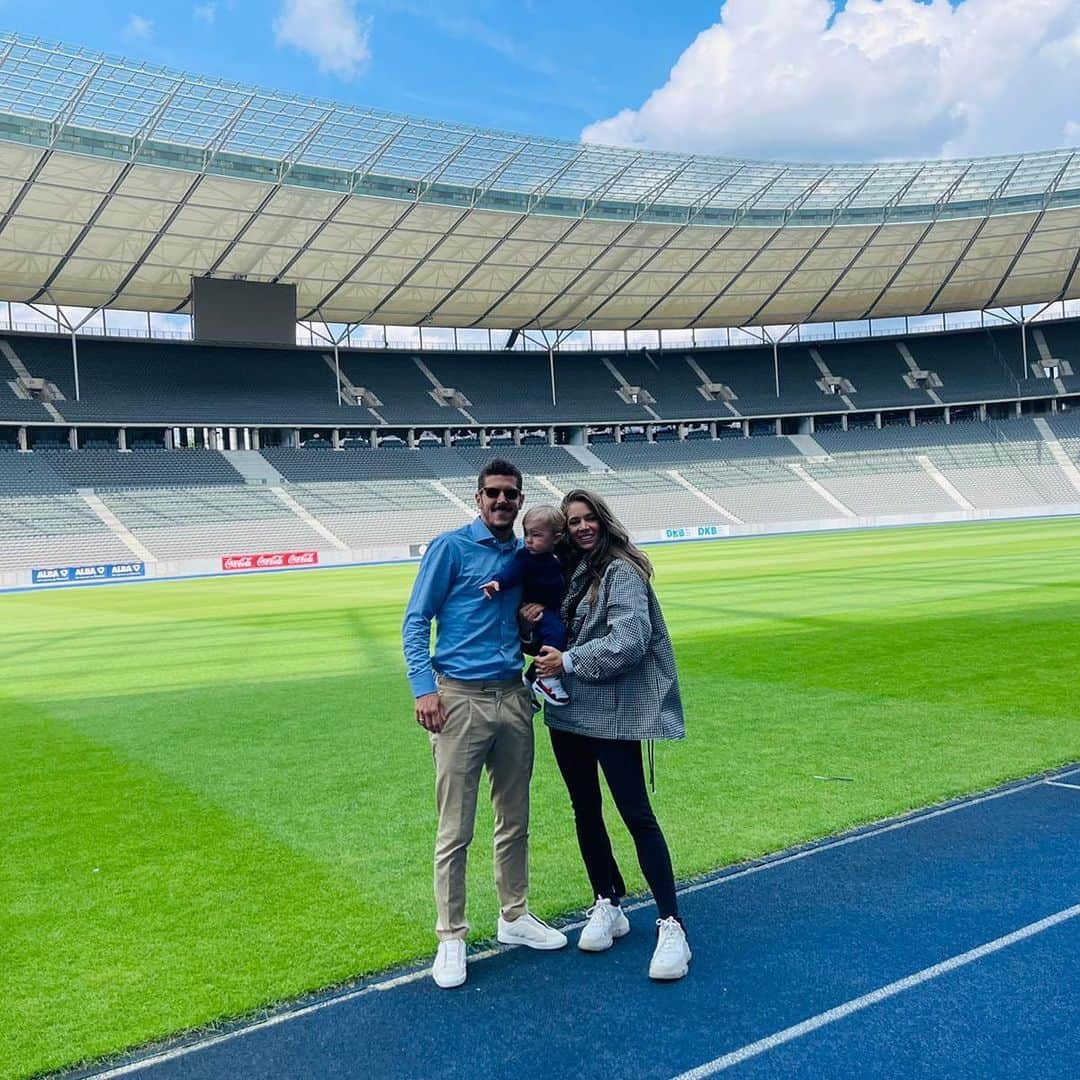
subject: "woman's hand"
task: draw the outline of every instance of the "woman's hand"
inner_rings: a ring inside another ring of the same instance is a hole
[[[544,646],[536,657],[535,664],[535,669],[541,677],[555,677],[563,673],[563,652],[551,646]]]
[[[523,627],[528,630],[539,623],[543,615],[544,609],[543,605],[536,603],[527,603],[522,605],[519,611],[519,618]]]

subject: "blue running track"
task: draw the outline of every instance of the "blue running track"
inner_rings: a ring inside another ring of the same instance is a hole
[[[646,978],[656,912],[647,900],[629,907],[632,932],[604,954],[583,954],[574,945],[556,954],[501,949],[471,960],[467,985],[441,992],[424,972],[405,973],[207,1039],[180,1045],[85,1076],[135,1076],[155,1080],[224,1080],[228,1078],[579,1078],[802,1077],[975,1078],[1080,1076],[1080,770],[1073,769],[881,824],[727,872],[683,888],[680,901],[694,952],[689,978],[674,984],[653,984]]]

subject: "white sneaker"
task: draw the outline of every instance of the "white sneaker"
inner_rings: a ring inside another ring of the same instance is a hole
[[[624,936],[629,933],[630,925],[627,918],[620,908],[607,899],[598,897],[595,904],[587,911],[588,922],[582,930],[578,940],[578,948],[584,951],[595,952],[604,951],[612,946],[614,939]]]
[[[539,950],[553,950],[563,948],[568,943],[565,934],[546,924],[529,912],[510,923],[500,916],[497,925],[497,939],[500,943],[510,945],[520,945]]]
[[[683,928],[674,917],[657,920],[658,932],[658,940],[649,966],[649,977],[655,980],[679,980],[687,974],[691,953]]]
[[[533,683],[534,693],[540,697],[548,704],[559,706],[564,706],[569,703],[570,699],[561,682],[558,678],[544,677],[537,677]]]
[[[440,942],[432,970],[432,978],[440,988],[452,988],[462,985],[466,980],[466,942],[460,939],[452,939]]]

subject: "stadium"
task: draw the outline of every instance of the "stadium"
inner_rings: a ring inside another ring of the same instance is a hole
[[[431,962],[429,748],[415,735],[398,631],[416,563],[434,536],[474,519],[477,472],[494,456],[520,468],[529,502],[556,502],[575,487],[597,491],[654,557],[692,716],[690,741],[661,752],[657,804],[676,830],[679,877],[687,881],[1024,778],[1051,775],[1013,838],[1045,836],[1037,876],[1053,894],[1005,908],[991,938],[1076,903],[1076,768],[1080,747],[1072,673],[1080,536],[1080,151],[1054,150],[991,158],[832,165],[717,158],[526,137],[278,93],[13,34],[0,34],[0,576],[9,804],[6,935],[15,964],[15,1021],[0,1042],[0,1074],[20,1076],[81,1067],[88,1076],[154,1059],[165,1039],[190,1040],[352,994],[377,974]],[[533,868],[542,915],[567,918],[582,907],[571,820],[547,758],[534,781]],[[676,1075],[721,1052],[677,1045],[649,1075]],[[287,1059],[214,1065],[222,1075],[300,1075]],[[484,857],[470,868],[470,904],[496,908]],[[1076,1053],[1075,1034],[1049,1019],[1050,1061]],[[356,1075],[388,1075],[383,1057],[354,1046]],[[954,914],[988,886],[974,879],[940,901]],[[400,1047],[391,1016],[372,1019],[372,1041]],[[915,907],[870,935],[928,918]],[[529,1065],[510,1054],[485,1075]],[[959,934],[942,957],[980,944]],[[890,1075],[931,1075],[911,1062]]]

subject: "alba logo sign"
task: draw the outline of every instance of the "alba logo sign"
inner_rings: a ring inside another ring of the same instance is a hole
[[[221,557],[221,570],[228,572],[286,568],[317,565],[318,561],[318,551],[294,551],[286,552],[232,555]]]
[[[47,568],[32,570],[32,584],[54,584],[145,577],[146,567],[144,562],[131,562],[115,564],[99,564],[71,567]]]

